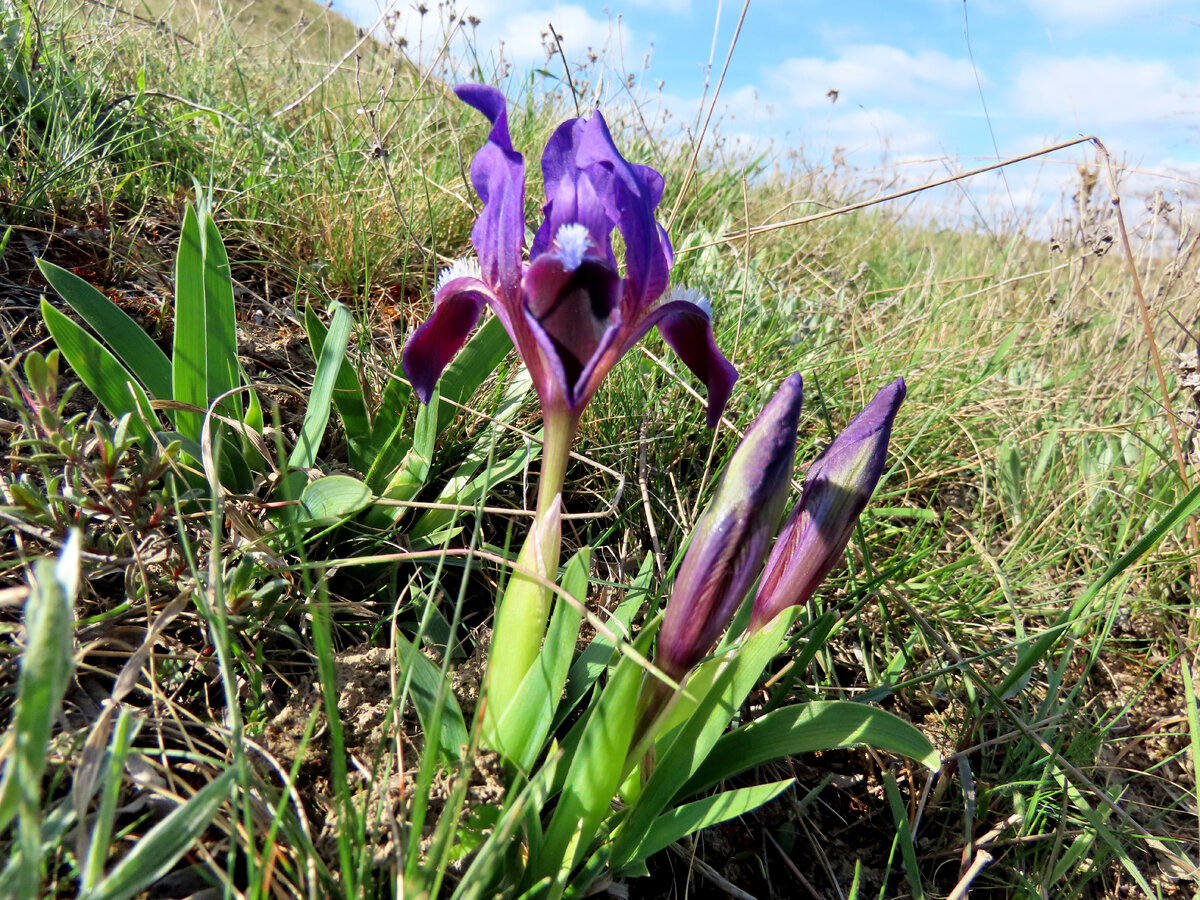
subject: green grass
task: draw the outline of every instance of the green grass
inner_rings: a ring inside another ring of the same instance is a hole
[[[29,572],[49,591],[41,559],[56,554],[72,525],[84,528],[83,576],[75,606],[75,673],[44,751],[45,773],[0,843],[25,849],[17,883],[63,897],[122,878],[140,891],[162,872],[129,849],[154,833],[187,844],[170,874],[182,895],[210,882],[233,884],[245,896],[398,896],[402,875],[458,852],[444,840],[461,804],[463,852],[486,834],[498,784],[485,756],[469,770],[438,770],[423,749],[430,669],[398,663],[413,640],[448,674],[470,724],[499,566],[464,568],[462,556],[411,543],[420,511],[384,506],[290,542],[267,534],[280,526],[267,473],[234,494],[169,474],[180,462],[129,445],[63,371],[55,379],[27,361],[46,351],[34,254],[73,270],[114,298],[169,349],[172,261],[184,210],[198,183],[210,196],[232,263],[243,363],[275,417],[270,440],[295,441],[316,371],[304,335],[305,306],[345,302],[356,318],[348,357],[370,403],[401,402],[405,434],[418,428],[415,403],[389,384],[403,339],[424,316],[439,266],[464,252],[478,203],[464,175],[484,128],[442,85],[374,42],[325,78],[357,38],[334,16],[271,3],[231,21],[173,10],[166,33],[150,25],[164,6],[17,5],[0,80],[0,227],[8,230],[0,279],[5,337],[1,591],[0,705],[18,730],[29,641],[21,611]],[[1091,206],[1064,211],[1058,247],[1007,233],[946,229],[885,206],[746,238],[721,235],[860,198],[855,172],[783,169],[706,150],[672,228],[678,279],[713,297],[719,344],[743,374],[725,417],[743,429],[784,375],[801,370],[807,387],[799,459],[807,462],[881,384],[902,373],[909,384],[887,472],[845,566],[821,591],[813,611],[833,613],[832,638],[801,671],[782,660],[747,714],[788,699],[871,699],[915,722],[943,752],[944,770],[933,779],[900,759],[856,750],[798,758],[746,777],[738,786],[798,776],[799,783],[763,809],[652,860],[650,881],[629,881],[635,897],[712,892],[719,876],[758,896],[804,896],[798,871],[820,896],[866,896],[949,895],[981,852],[993,859],[973,880],[980,896],[1117,897],[1135,885],[1166,897],[1190,892],[1185,859],[1197,859],[1194,581],[1200,550],[1182,523],[1098,591],[1007,697],[997,691],[1039,638],[1187,495],[1198,475],[1193,455],[1182,481],[1121,244],[1094,253],[1104,180],[1084,179]],[[689,377],[655,337],[617,366],[589,408],[568,482],[568,512],[593,512],[625,487],[611,516],[566,522],[567,549],[593,545],[592,597],[611,608],[624,596],[648,551],[667,572],[736,437],[733,428],[708,433]],[[512,358],[457,411],[445,405],[435,450],[409,500],[433,501],[461,463],[487,468],[520,453],[539,420],[531,402],[503,395],[519,367]],[[1133,260],[1157,311],[1153,340],[1165,351],[1192,346],[1166,313],[1195,307],[1196,241],[1188,230]],[[561,85],[534,82],[510,88],[512,136],[530,164],[530,216],[541,194],[535,160],[547,135],[573,107]],[[689,158],[626,105],[604,110],[627,157],[663,169],[671,210]],[[449,545],[499,553],[522,538],[528,517],[464,511]],[[352,473],[344,423],[334,416],[313,461],[322,473]],[[519,471],[484,497],[487,508],[529,508],[533,482]],[[218,811],[205,787],[226,777],[236,785]],[[449,78],[490,78],[464,53]],[[6,741],[0,748],[5,767],[33,763]],[[1175,408],[1196,407],[1168,370]],[[458,871],[444,860],[447,897]]]

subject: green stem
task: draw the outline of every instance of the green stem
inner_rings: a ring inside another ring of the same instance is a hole
[[[539,581],[514,571],[496,611],[489,663],[484,721],[484,743],[502,752],[505,743],[500,725],[501,719],[540,652],[548,623],[551,605],[551,590]],[[536,512],[532,527],[517,558],[517,568],[533,572],[550,582],[556,581],[561,549],[561,495],[571,448],[579,420],[568,412],[546,413],[543,435],[543,453]]]

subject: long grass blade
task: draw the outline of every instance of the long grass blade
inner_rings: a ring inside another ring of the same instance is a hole
[[[229,768],[205,785],[190,798],[174,810],[135,843],[133,847],[94,888],[81,894],[82,900],[127,900],[149,887],[169,871],[210,825],[223,803],[227,800],[236,775],[235,768]]]
[[[1017,660],[997,691],[1001,699],[1008,699],[1033,667],[1048,654],[1065,632],[1071,628],[1089,607],[1103,588],[1123,573],[1157,545],[1161,540],[1200,508],[1200,484],[1190,491],[1131,548],[1107,568],[1058,619],[1055,624],[1042,633],[1033,643],[1021,649]]]
[[[172,399],[170,360],[154,341],[123,311],[101,292],[73,273],[40,258],[36,263],[43,276],[76,313],[82,317],[137,378],[151,395],[160,400]]]
[[[26,645],[21,655],[12,732],[12,751],[7,758],[0,786],[0,833],[16,818],[19,826],[16,847],[15,897],[33,897],[38,894],[43,846],[42,829],[41,783],[47,762],[47,747],[55,719],[60,713],[66,689],[73,672],[74,602],[79,578],[80,534],[73,531],[57,563],[38,559],[32,567],[30,592],[25,607]]]

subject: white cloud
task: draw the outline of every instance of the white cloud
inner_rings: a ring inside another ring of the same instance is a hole
[[[954,58],[942,52],[925,50],[912,53],[897,47],[880,44],[856,44],[843,47],[835,58],[794,57],[766,70],[765,83],[772,94],[785,98],[796,108],[811,108],[829,104],[828,91],[838,91],[839,102],[869,106],[883,102],[893,102],[941,105],[950,97],[958,97],[965,91],[975,89],[975,74],[968,60]]]
[[[1021,60],[1012,87],[1011,104],[1021,114],[1060,120],[1065,127],[1094,132],[1117,125],[1152,124],[1193,115],[1200,92],[1200,63],[1193,61],[1185,66],[1173,66],[1161,60],[1139,61],[1114,56],[1061,58],[1029,56]]]
[[[512,4],[503,0],[459,0],[451,6],[456,17],[474,17],[479,24],[463,26],[462,35],[473,42],[479,55],[485,59],[497,56],[502,41],[505,59],[522,67],[543,63],[546,59],[550,24],[559,33],[568,59],[573,63],[582,61],[590,50],[619,64],[621,55],[640,64],[642,48],[636,44],[633,33],[619,16],[610,19],[592,15],[582,4],[553,2],[543,5]],[[392,5],[396,15],[389,18],[392,38],[403,38],[410,52],[428,60],[443,44],[449,17],[445,7],[434,0],[424,0],[426,15],[418,13],[414,0],[400,0]],[[376,21],[388,0],[335,0],[336,8],[357,24],[367,27]]]
[[[658,10],[666,10],[673,13],[689,13],[691,9],[691,0],[630,0],[635,7],[652,8]]]
[[[945,146],[938,119],[966,106],[974,114],[976,75],[969,61],[934,51],[911,52],[885,44],[843,44],[831,57],[795,57],[763,70],[759,83],[725,93],[716,107],[728,135],[735,129],[744,140],[775,141],[777,149],[803,147],[806,158],[815,163],[842,157],[865,172],[902,161],[922,161],[924,166],[957,149]],[[693,122],[697,102],[672,96],[667,108]]]
[[[595,18],[582,6],[571,4],[556,4],[549,7],[513,13],[499,13],[499,8],[488,17],[482,16],[481,35],[504,41],[506,57],[518,63],[540,63],[546,56],[544,48],[551,23],[561,38],[567,58],[573,61],[581,60],[589,50],[599,55],[615,55],[624,50],[632,50],[633,35],[621,19],[608,20]]]
[[[1121,20],[1127,20],[1168,13],[1173,9],[1184,5],[1187,0],[1026,0],[1026,4],[1036,16],[1046,21],[1089,27]]]

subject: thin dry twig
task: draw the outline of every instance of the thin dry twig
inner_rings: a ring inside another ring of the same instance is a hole
[[[1104,161],[1106,176],[1112,196],[1112,204],[1126,257],[1151,358],[1168,420],[1172,449],[1181,483],[1186,491],[1190,487],[1187,465],[1179,431],[1179,419],[1172,403],[1160,356],[1149,309],[1138,272],[1123,215],[1121,200],[1110,153],[1099,138],[1092,138],[1093,142]],[[1194,552],[1200,551],[1200,524],[1194,516],[1188,520],[1188,539]],[[1200,552],[1197,552],[1194,564],[1192,580],[1193,591],[1200,589]],[[1189,636],[1194,637],[1200,627],[1200,620],[1192,617]]]
[[[683,199],[694,175],[700,150],[708,127],[714,113],[715,107],[739,37],[751,0],[745,0],[734,35],[730,43],[725,62],[706,115],[703,126],[693,145],[693,151],[685,175],[666,225],[666,229],[669,233],[680,210]]]
[[[818,892],[812,883],[800,870],[768,830],[763,832],[765,836],[778,853],[785,866],[793,876],[805,889],[814,900],[823,900],[822,894]]]
[[[271,115],[271,119],[276,119],[300,106],[340,70],[343,65],[372,37],[375,31],[392,12],[399,0],[389,0],[374,23],[368,28],[363,30],[359,40],[347,50],[345,54],[319,79],[298,97],[285,105]]]
[[[638,483],[651,542],[656,569],[660,578],[665,578],[665,567],[657,531],[654,521],[648,486],[647,437],[648,409],[639,426],[638,445]]]
[[[724,892],[728,896],[740,900],[756,900],[755,896],[739,888],[723,877],[716,869],[688,850],[676,843],[670,845],[670,849],[685,860],[714,885]]]
[[[769,223],[727,233],[720,238],[676,250],[676,256],[714,246],[718,246],[749,236],[755,236],[859,210],[926,191],[930,189],[952,183],[1054,152],[1098,140],[1091,135],[1057,144],[1026,154],[953,175],[943,179],[822,212],[775,223]]]
[[[946,900],[965,900],[969,895],[970,886],[983,869],[993,862],[991,854],[984,850],[980,850],[976,855],[969,869],[964,874]]]

